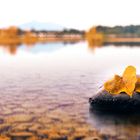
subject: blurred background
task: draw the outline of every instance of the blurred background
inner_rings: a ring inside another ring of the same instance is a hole
[[[10,1],[6,0],[0,0],[0,100],[0,140],[140,140],[140,126],[139,115],[133,115],[111,116],[107,114],[99,114],[90,110],[90,106],[88,102],[89,98],[96,94],[103,85],[105,81],[111,78],[115,74],[121,75],[126,66],[133,65],[137,70],[138,75],[140,72],[140,16],[139,0],[119,0],[115,1],[109,0],[51,0],[14,0]]]

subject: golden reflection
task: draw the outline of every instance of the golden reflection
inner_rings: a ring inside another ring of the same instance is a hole
[[[2,47],[11,54],[14,55],[16,54],[18,46],[23,43],[27,45],[35,44],[38,40],[37,36],[36,36],[32,33],[29,31],[25,31],[23,36],[23,33],[21,36],[20,31],[21,33],[20,29],[16,28],[18,27],[12,26],[6,29],[0,29],[0,45],[1,45],[0,47]]]
[[[39,41],[39,39],[36,35],[29,31],[26,31],[24,35],[25,36],[21,36],[23,37],[21,38],[23,43],[27,45],[31,45],[32,43],[32,45]]]
[[[56,42],[73,43],[78,42],[84,40],[84,32],[82,31],[72,30],[54,31],[45,31],[27,30],[29,31],[22,30],[14,26],[11,26],[11,27],[3,29],[0,29],[0,47],[3,47],[6,51],[7,49],[9,53],[13,55],[16,54],[17,50],[19,45],[24,44],[27,46],[32,46],[37,43],[52,43]]]
[[[0,48],[4,48],[5,51],[12,55],[15,55],[17,52],[18,45],[16,44],[10,44],[8,45],[0,46]]]
[[[102,33],[98,33],[96,30],[96,27],[93,27],[89,29],[90,30],[86,32],[86,39],[88,43],[88,47],[91,49],[95,49],[94,48],[102,46],[104,41],[104,37]]]
[[[11,45],[13,46],[8,46],[7,48],[9,53],[13,55],[15,55],[17,51],[17,46],[15,45]]]

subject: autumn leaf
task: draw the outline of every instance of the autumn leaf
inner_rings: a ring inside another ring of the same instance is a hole
[[[135,88],[136,82],[137,82],[136,71],[135,67],[131,66],[128,66],[125,70],[123,74],[123,81],[125,85],[126,89],[125,91],[128,95],[132,96],[133,92]]]
[[[135,67],[131,66],[128,66],[125,70],[122,77],[118,75],[115,75],[114,78],[106,82],[105,81],[104,88],[104,89],[110,93],[114,94],[118,94],[122,92],[124,92],[130,96],[132,96],[132,95],[134,91],[134,90],[138,92],[140,92],[140,78],[137,78],[136,75],[136,71]]]
[[[122,77],[118,76],[120,75],[115,75],[114,78],[106,82],[105,82],[104,86],[105,90],[109,92],[110,93],[115,94],[119,94],[121,92],[125,91],[125,87]]]
[[[137,82],[135,87],[135,91],[139,93],[140,93],[140,77],[137,77]]]

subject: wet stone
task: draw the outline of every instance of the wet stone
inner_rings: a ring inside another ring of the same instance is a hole
[[[33,117],[29,115],[23,114],[16,114],[11,116],[10,116],[6,118],[6,122],[10,123],[21,122],[31,122],[33,119]]]
[[[16,130],[21,131],[25,131],[29,129],[27,128],[29,128],[31,124],[29,123],[16,123],[18,124],[14,124],[16,125],[12,127],[12,131],[18,131]]]
[[[4,124],[0,125],[0,133],[8,132],[11,127],[10,124]]]
[[[59,132],[60,135],[65,136],[69,135],[70,131],[69,133],[69,130],[65,129],[61,129]]]
[[[0,136],[0,140],[9,140],[11,139],[5,136]]]
[[[119,136],[118,135],[117,140],[126,140],[128,138],[125,136]],[[139,138],[138,137],[138,139],[139,139]]]
[[[60,135],[56,133],[57,134],[50,135],[49,138],[51,140],[68,140],[67,136],[60,136]]]
[[[90,105],[91,109],[99,111],[118,112],[135,112],[140,113],[140,93],[134,93],[132,97],[131,97],[125,93],[121,93],[116,95],[113,95],[104,90],[101,91],[91,98],[89,100]]]
[[[36,133],[38,129],[39,131],[42,127],[41,124],[35,123],[33,123],[29,128],[28,126],[28,130],[31,132],[35,132]]]
[[[67,136],[56,136],[58,137],[51,138],[51,140],[68,140]]]
[[[96,137],[88,137],[82,140],[101,140],[101,138],[94,136]]]
[[[49,132],[46,130],[40,130],[38,133],[38,137],[41,139],[48,138],[49,136]]]
[[[12,140],[27,140],[27,139],[32,137],[34,135],[32,133],[28,132],[15,132],[8,135],[10,136]]]
[[[74,135],[74,140],[83,140],[85,137],[86,136],[82,134],[78,134],[78,133]]]
[[[0,124],[3,124],[4,123],[4,119],[0,118]]]
[[[34,136],[27,139],[28,140],[39,140],[38,137]],[[44,138],[43,140],[45,140]],[[46,138],[46,140],[47,140],[47,139]]]
[[[3,115],[8,115],[13,113],[12,109],[5,107],[3,107]]]

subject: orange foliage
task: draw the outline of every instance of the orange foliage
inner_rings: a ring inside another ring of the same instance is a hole
[[[88,42],[89,47],[91,47],[91,48],[95,46],[101,46],[103,43],[104,38],[102,33],[97,33],[96,28],[97,27],[92,27],[86,34],[86,38]]]
[[[17,46],[23,43],[24,44],[33,44],[37,42],[38,40],[37,36],[33,34],[33,33],[29,31],[25,32],[25,34],[23,35],[19,35],[18,32],[18,28],[13,26],[10,27],[6,29],[1,29],[0,32],[0,45],[10,52],[10,54],[15,54],[17,50]]]
[[[31,32],[30,31],[26,31],[23,37],[22,38],[22,42],[26,44],[30,44],[28,45],[36,43],[38,41],[38,37]]]
[[[21,43],[25,43],[32,44],[33,42],[37,42],[38,40],[37,41],[37,36],[32,33],[33,32],[27,31],[26,31],[24,35],[20,36],[18,33],[18,28],[13,26],[11,27],[10,27],[7,29],[1,29],[0,32],[0,44],[3,45],[11,45],[9,46],[13,45],[17,44],[17,45]]]

